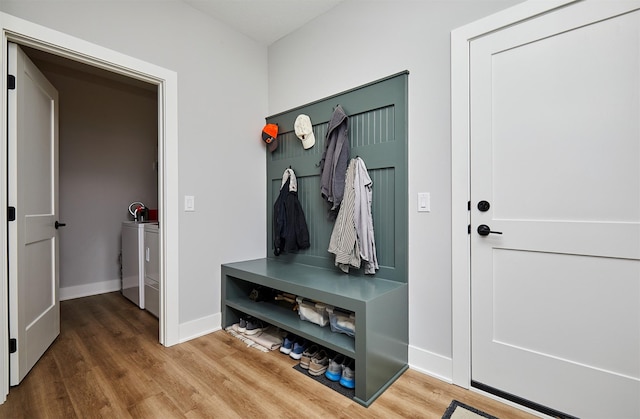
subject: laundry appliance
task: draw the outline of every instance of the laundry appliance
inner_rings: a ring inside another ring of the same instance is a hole
[[[159,307],[160,303],[159,292],[159,270],[160,266],[159,259],[160,254],[159,249],[159,227],[158,223],[147,223],[144,229],[145,266],[144,281],[145,309],[156,317],[159,317]]]
[[[147,223],[134,222],[123,222],[121,236],[121,255],[122,271],[121,294],[143,309],[145,308],[144,287],[144,268],[145,260],[144,237],[144,228]]]

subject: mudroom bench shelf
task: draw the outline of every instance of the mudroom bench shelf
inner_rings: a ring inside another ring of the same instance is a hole
[[[408,296],[406,283],[375,277],[352,276],[343,273],[339,270],[282,261],[272,258],[267,258],[224,264],[221,269],[222,289],[222,324],[223,328],[238,322],[240,315],[248,314],[335,351],[355,359],[355,401],[367,407],[397,378],[407,369],[408,336],[407,313]],[[300,319],[297,312],[268,302],[255,302],[249,298],[249,294],[256,285],[268,287],[351,311],[355,313],[355,337],[332,332],[328,326],[322,327]]]

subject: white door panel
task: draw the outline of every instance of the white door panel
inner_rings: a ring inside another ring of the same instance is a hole
[[[57,92],[17,45],[10,43],[8,51],[9,74],[16,77],[16,89],[8,91],[8,197],[9,205],[16,207],[16,220],[9,223],[9,291],[10,337],[17,340],[17,351],[10,355],[10,385],[18,385],[59,334],[58,259],[58,245],[55,224],[58,213],[57,189],[58,167],[58,123]]]
[[[25,258],[30,261],[38,261],[38,263],[30,263],[25,266],[26,271],[24,276],[25,282],[25,288],[28,293],[28,302],[24,310],[24,320],[27,330],[37,321],[50,310],[55,307],[55,289],[53,289],[50,278],[51,278],[53,255],[55,251],[55,244],[53,240],[42,240],[36,242],[28,243],[25,252]]]
[[[494,249],[493,254],[494,272],[492,297],[494,310],[494,323],[490,332],[494,341],[553,357],[640,379],[640,340],[629,339],[629,330],[640,330],[640,309],[637,298],[640,293],[640,261],[628,260],[502,249]],[[595,301],[604,304],[616,303],[605,310],[593,306]],[[602,353],[615,354],[615,357],[601,357]],[[537,327],[543,322],[546,328]]]
[[[640,221],[640,200],[637,193],[640,188],[640,143],[628,143],[628,137],[638,138],[640,131],[639,105],[640,81],[637,77],[638,64],[640,12],[627,15],[491,54],[492,110],[494,190],[501,205],[494,209],[495,218],[519,219],[526,218],[579,221]],[[589,189],[574,186],[589,183]],[[567,156],[572,157],[570,166],[566,164]],[[521,190],[527,190],[523,198]]]
[[[640,418],[640,19],[639,2],[612,2],[583,1],[471,41],[471,204],[472,380],[558,411],[579,417]],[[481,236],[475,231],[482,223],[498,234]],[[490,202],[490,208],[483,212],[475,207],[481,199]]]

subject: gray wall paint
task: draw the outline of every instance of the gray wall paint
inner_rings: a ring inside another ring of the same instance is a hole
[[[68,225],[60,231],[60,289],[120,279],[120,222],[132,219],[127,210],[130,201],[141,201],[151,208],[157,208],[157,173],[153,165],[157,158],[157,93],[77,71],[57,65],[35,61],[42,72],[59,92],[59,124],[60,188],[59,193],[60,219]]]
[[[450,59],[450,31],[515,4],[521,1],[413,1],[409,0],[379,1],[352,1],[348,0],[297,31],[273,44],[269,49],[269,113],[274,114],[317,99],[405,70],[409,70],[409,256],[409,343],[417,352],[450,358],[452,350],[451,285],[451,248]],[[417,213],[417,192],[431,192],[431,213]],[[291,62],[291,57],[307,57],[303,71]]]
[[[265,256],[266,229],[265,150],[260,138],[260,133],[267,111],[267,49],[180,1],[17,1],[3,0],[0,5],[2,11],[177,72],[178,78],[178,97],[179,173],[168,174],[178,177],[179,196],[195,195],[196,212],[181,212],[179,216],[179,319],[180,324],[209,318],[220,313],[220,263]]]

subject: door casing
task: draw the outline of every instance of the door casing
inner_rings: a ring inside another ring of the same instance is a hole
[[[177,73],[172,71],[24,20],[5,13],[0,12],[1,50],[3,64],[7,56],[8,41],[27,46],[116,73],[156,85],[158,90],[158,134],[159,188],[158,193],[160,225],[160,293],[159,340],[165,347],[179,343],[178,294],[178,216],[179,212],[178,185],[178,160]],[[9,391],[8,317],[7,226],[3,221],[0,225],[0,254],[6,255],[0,259],[0,403],[4,402]],[[2,94],[0,101],[0,185],[7,185],[7,94]],[[2,64],[0,71],[0,90],[7,91],[7,66]],[[0,195],[0,205],[6,215],[7,199],[6,192]]]

